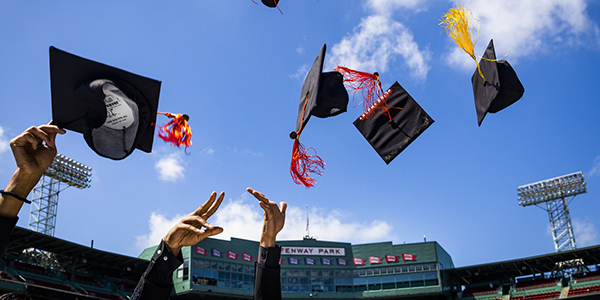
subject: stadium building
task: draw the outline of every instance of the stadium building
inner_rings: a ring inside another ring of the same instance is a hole
[[[449,254],[436,241],[395,245],[390,242],[373,243],[356,245],[305,238],[301,240],[277,242],[282,245],[281,268],[281,284],[284,299],[362,299],[485,300],[600,299],[600,245],[532,257],[465,267],[455,267]],[[0,263],[0,292],[25,291],[37,299],[128,299],[156,247],[148,248],[137,258],[102,251],[22,228],[17,227],[3,251]],[[258,242],[234,238],[229,241],[209,238],[193,246],[183,248],[184,264],[172,274],[175,285],[171,299],[251,299]]]

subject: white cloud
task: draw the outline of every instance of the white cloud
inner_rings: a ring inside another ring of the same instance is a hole
[[[201,152],[201,154],[205,154],[212,155],[214,154],[214,150],[212,148],[208,147],[209,148],[204,148]]]
[[[553,52],[552,48],[564,45],[577,45],[582,43],[584,36],[593,36],[595,46],[600,43],[598,26],[590,18],[586,13],[586,0],[509,0],[501,1],[468,0],[464,1],[452,1],[456,4],[462,4],[471,9],[473,16],[481,22],[478,42],[475,48],[475,54],[482,55],[490,40],[494,39],[496,53],[499,58],[510,52],[506,59],[510,61],[520,57]],[[474,70],[475,65],[471,58],[448,38],[453,48],[450,54],[444,55],[450,65],[455,65],[468,70]],[[474,26],[478,25],[477,21],[473,21]]]
[[[576,237],[576,242],[578,247],[584,247],[598,244],[598,231],[595,227],[593,223],[586,220],[577,219],[573,219],[572,223],[573,225],[573,230]]]
[[[331,54],[328,58],[326,70],[333,69],[336,64],[342,66],[363,71],[385,73],[388,69],[390,64],[396,61],[399,56],[403,58],[412,76],[420,80],[424,80],[430,68],[427,62],[431,59],[428,50],[420,50],[410,30],[400,23],[391,19],[390,15],[376,14],[362,19],[360,24],[348,35],[332,47]]]
[[[149,247],[157,245],[170,229],[182,219],[185,215],[177,215],[173,218],[169,219],[159,213],[153,212],[150,217],[149,222],[149,228],[150,232],[148,234],[136,237],[136,245],[140,251]]]
[[[326,213],[322,209],[312,208],[310,214],[310,234],[320,240],[343,241],[358,243],[392,240],[392,226],[385,222],[376,220],[362,223],[349,221],[345,212],[333,211]],[[244,195],[239,200],[231,201],[220,208],[211,224],[224,227],[224,232],[215,238],[226,239],[233,237],[255,240],[259,240],[263,219],[263,211],[254,199]],[[306,211],[303,207],[288,206],[285,227],[278,235],[278,240],[298,240],[306,235]]]
[[[385,221],[375,220],[362,223],[348,220],[349,218],[345,212],[339,211],[326,212],[322,209],[312,208],[310,214],[310,234],[321,240],[340,241],[356,243],[361,243],[381,241],[393,241],[392,233],[393,227]],[[228,240],[232,237],[258,241],[260,237],[263,219],[263,211],[258,204],[256,199],[250,195],[243,194],[237,199],[224,202],[216,213],[208,222],[213,225],[223,227],[224,231],[213,238]],[[140,250],[157,244],[160,240],[184,215],[178,215],[172,218],[168,218],[158,213],[152,213],[149,220],[150,233],[136,237],[137,245]],[[292,206],[288,206],[285,227],[278,235],[278,240],[298,240],[306,235],[306,214],[304,208]]]
[[[6,138],[4,134],[4,128],[2,127],[0,127],[0,153],[2,153],[7,150],[9,149],[9,140],[7,139]]]
[[[309,66],[305,64],[303,64],[303,65],[299,67],[296,73],[290,76],[290,78],[301,79],[303,79],[306,75],[309,69]]]
[[[173,182],[179,179],[184,177],[184,172],[185,170],[182,164],[183,162],[182,158],[180,153],[173,153],[165,157],[160,158],[155,164],[155,168],[159,173],[159,178],[164,181],[169,181]]]
[[[597,156],[593,163],[592,169],[589,171],[589,175],[587,176],[591,176],[596,174],[600,174],[600,156]]]

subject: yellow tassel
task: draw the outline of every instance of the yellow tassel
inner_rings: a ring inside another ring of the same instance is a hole
[[[485,78],[481,71],[479,63],[474,53],[474,46],[478,40],[479,26],[477,30],[477,36],[473,43],[472,37],[474,33],[471,27],[471,18],[479,22],[479,20],[473,18],[472,13],[470,9],[461,5],[457,5],[457,9],[451,8],[448,13],[444,14],[443,19],[439,20],[442,22],[439,25],[445,28],[447,35],[454,40],[457,45],[473,58],[477,65],[480,76],[485,80]]]

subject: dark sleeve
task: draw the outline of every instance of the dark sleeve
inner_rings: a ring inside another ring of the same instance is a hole
[[[12,218],[5,217],[0,215],[0,246],[4,246],[8,240],[18,220],[18,217]]]
[[[255,276],[254,295],[254,299],[259,300],[265,299],[274,300],[282,299],[280,277],[280,267],[279,262],[281,251],[281,246],[276,245],[275,247],[265,248],[259,246],[259,253],[258,260],[255,266]]]
[[[140,279],[132,295],[131,300],[150,299],[156,300],[167,299],[170,297],[173,286],[172,279],[172,274],[183,262],[181,251],[176,257],[171,251],[169,247],[167,247],[162,240],[158,247],[151,260],[147,269]]]

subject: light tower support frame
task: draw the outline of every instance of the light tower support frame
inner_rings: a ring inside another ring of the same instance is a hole
[[[90,187],[91,168],[58,153],[50,167],[46,170],[38,183],[34,189],[32,195],[29,222],[29,229],[38,232],[52,236],[54,236],[58,204],[59,193],[70,186],[82,189]]]

